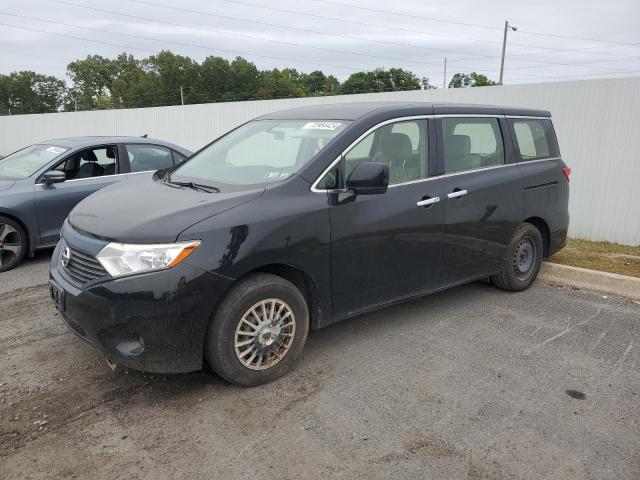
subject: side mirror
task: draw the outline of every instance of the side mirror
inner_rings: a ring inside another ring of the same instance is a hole
[[[351,190],[355,193],[359,195],[384,194],[387,190],[389,182],[389,168],[387,164],[376,162],[363,162],[356,166],[349,176],[346,182],[346,188]]]
[[[66,179],[66,174],[57,170],[52,170],[43,174],[41,178],[45,184],[51,184],[64,182]]]

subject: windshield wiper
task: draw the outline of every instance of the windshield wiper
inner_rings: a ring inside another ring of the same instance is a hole
[[[218,193],[221,191],[219,188],[212,186],[200,184],[191,181],[189,182],[180,182],[171,180],[170,177],[165,177],[164,182],[173,185],[190,188],[194,190],[209,193],[214,193],[212,192]]]

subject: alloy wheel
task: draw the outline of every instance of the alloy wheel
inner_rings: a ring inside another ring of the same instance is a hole
[[[248,309],[241,318],[235,330],[234,349],[237,358],[243,366],[252,370],[264,370],[272,367],[284,358],[292,345],[296,331],[296,324],[293,311],[287,303],[277,298],[270,298],[258,302]]]
[[[17,230],[10,225],[5,223],[0,223],[0,267],[6,266],[16,261],[20,256],[22,248],[20,234]]]

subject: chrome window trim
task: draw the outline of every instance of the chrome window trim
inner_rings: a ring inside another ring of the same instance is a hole
[[[423,115],[403,117],[399,117],[381,122],[370,128],[347,147],[318,177],[311,187],[311,191],[315,193],[338,192],[346,191],[343,189],[318,189],[317,185],[331,169],[335,167],[342,158],[362,140],[371,133],[381,127],[391,123],[421,119],[459,118],[459,117],[472,118],[498,118],[533,119],[545,119],[551,121],[551,117],[520,116],[514,115],[490,114],[432,114],[428,115]],[[548,158],[502,164],[478,168],[476,169],[450,173],[391,185],[387,188],[394,188],[400,186],[409,185],[437,179],[481,171],[507,167],[528,163],[561,160],[561,157]]]
[[[147,173],[152,173],[158,170],[147,170],[149,171],[132,172],[128,172],[109,175],[103,176],[90,177],[75,179],[66,180],[63,182],[58,182],[62,184],[67,183],[76,182],[90,180],[94,180],[104,178],[110,178],[128,175],[135,175]],[[40,186],[47,185],[43,181],[35,184],[36,186]]]
[[[551,121],[551,117],[533,116],[528,116],[522,115],[524,116],[514,115],[507,115],[506,118],[509,119],[531,120],[546,120]]]
[[[495,118],[497,119],[506,117],[502,114],[466,114],[468,113],[460,114],[455,114],[435,114],[434,117],[438,119],[443,118]]]
[[[449,173],[417,180],[391,185],[387,188],[391,188],[433,180],[462,175],[501,168],[517,166],[518,165],[533,163],[547,161],[552,161],[561,160],[561,157],[552,157],[554,158],[549,158],[505,164],[494,165],[475,169]]]

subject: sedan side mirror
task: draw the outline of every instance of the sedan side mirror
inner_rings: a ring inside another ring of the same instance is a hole
[[[388,188],[389,180],[389,168],[387,164],[376,162],[364,162],[357,165],[348,177],[346,184],[346,188],[351,190],[355,193],[359,195],[384,194]]]
[[[66,179],[66,174],[57,170],[52,170],[43,174],[41,178],[45,184],[51,184],[64,182]]]

